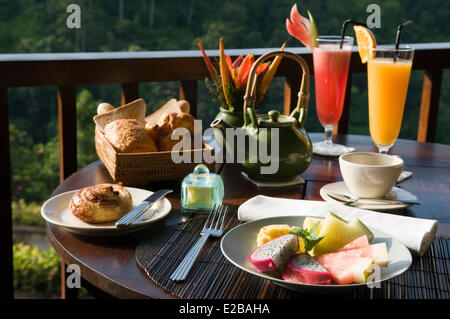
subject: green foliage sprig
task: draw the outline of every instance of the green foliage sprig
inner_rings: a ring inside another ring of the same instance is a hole
[[[317,244],[326,236],[319,237],[317,233],[316,232],[317,227],[319,226],[320,222],[318,222],[309,230],[305,228],[296,227],[290,232],[288,233],[291,234],[296,235],[302,238],[305,246],[305,250],[308,251],[312,250],[316,244]]]

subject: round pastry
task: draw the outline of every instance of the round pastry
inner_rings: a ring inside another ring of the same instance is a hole
[[[157,148],[154,140],[147,132],[143,124],[133,119],[118,119],[106,125],[104,129],[105,135],[109,141],[119,152],[124,153],[154,152],[156,152]]]
[[[130,211],[131,211],[133,206],[131,194],[123,186],[115,184],[100,184],[84,188],[75,193],[70,202],[69,207],[73,215],[87,223],[104,223],[116,221]]]

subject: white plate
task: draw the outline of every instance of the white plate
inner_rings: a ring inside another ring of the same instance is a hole
[[[371,199],[360,199],[358,202],[351,205],[353,207],[364,209],[380,211],[387,211],[400,209],[405,208],[410,206],[411,204],[402,203],[393,205],[391,204],[380,204],[370,200]],[[328,184],[324,186],[320,189],[320,194],[322,198],[326,201],[331,203],[335,203],[343,205],[343,202],[334,199],[328,196],[327,192],[353,196],[348,189],[343,181],[337,182]],[[417,197],[405,190],[397,187],[393,187],[391,191],[386,195],[385,200],[408,200],[417,200]]]
[[[276,284],[292,290],[317,293],[332,293],[351,289],[367,285],[368,284],[332,285],[317,285],[297,283],[283,280],[260,272],[252,265],[248,259],[248,255],[256,248],[256,241],[257,235],[261,227],[267,226],[273,224],[287,224],[293,226],[302,227],[305,216],[279,216],[256,220],[242,224],[234,228],[224,235],[221,241],[221,250],[225,257],[234,265],[243,270],[256,276],[271,280]],[[376,229],[369,228],[375,236],[371,244],[385,242],[387,246],[388,252],[389,262],[387,267],[380,267],[379,279],[371,283],[376,287],[379,283],[393,278],[401,274],[407,270],[412,263],[412,256],[408,249],[400,242],[391,236]]]
[[[84,222],[73,215],[69,208],[69,204],[72,197],[78,190],[74,190],[60,194],[51,198],[44,203],[41,209],[41,216],[48,222],[55,225],[61,226],[74,233],[95,236],[105,236],[120,235],[137,231],[154,222],[161,219],[169,214],[171,210],[171,203],[165,198],[159,200],[146,212],[141,221],[131,225],[124,229],[117,229],[114,222],[98,224],[91,224]],[[140,203],[154,192],[136,188],[126,187],[132,196],[133,204],[133,208],[140,204]],[[149,219],[147,216],[151,216]]]

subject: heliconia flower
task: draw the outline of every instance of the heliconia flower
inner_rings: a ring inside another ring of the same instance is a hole
[[[264,62],[266,63],[262,63],[258,65],[255,72],[259,75],[267,71],[269,67],[270,63],[268,62]]]
[[[290,21],[287,17],[286,22],[286,29],[290,35],[296,38],[311,50],[316,46],[317,30],[316,26],[312,17],[310,13],[309,14],[310,20],[304,17],[298,12],[297,6],[298,5],[294,4],[291,9],[290,16]]]
[[[231,105],[230,101],[231,101],[230,97],[228,96],[229,92],[229,88],[228,87],[230,84],[230,73],[227,65],[226,58],[224,51],[223,40],[224,39],[220,38],[219,45],[220,56],[219,59],[219,66],[222,83],[222,88],[224,93],[224,97],[229,106],[230,105]]]
[[[212,79],[215,80],[215,75],[217,72],[208,56],[207,56],[202,44],[199,39],[198,41],[198,45],[201,51],[206,65]]]
[[[240,66],[241,63],[243,59],[243,55],[240,55],[233,63],[233,68],[235,68],[239,66]]]
[[[282,57],[280,56],[276,56],[270,65],[267,71],[264,75],[259,86],[258,87],[258,94],[261,100],[264,97],[273,78],[274,77],[280,63],[281,63]],[[286,41],[282,46],[280,50],[280,51],[284,51],[285,45],[286,47]]]
[[[237,72],[238,82],[239,84],[237,88],[241,89],[245,88],[247,83],[251,68],[253,65],[255,61],[254,55],[252,54],[248,54],[243,60]]]
[[[217,95],[214,93],[222,103],[225,108],[231,109],[238,107],[239,103],[243,102],[242,96],[246,88],[250,73],[251,70],[255,63],[255,57],[252,53],[245,56],[241,55],[233,62],[231,57],[225,54],[224,50],[223,39],[220,37],[219,46],[219,52],[220,52],[218,64],[215,68],[206,54],[200,41],[198,41],[198,45],[202,53],[209,72],[216,85],[216,89]],[[259,64],[254,71],[258,77],[257,81],[261,82],[264,78],[268,83],[273,77],[272,75],[270,79],[265,76],[271,69],[276,69],[279,63],[277,58],[273,61]],[[271,73],[276,72],[272,70]],[[274,62],[276,66],[273,66]]]
[[[228,68],[230,74],[235,88],[241,90],[246,88],[247,83],[250,71],[255,61],[254,55],[250,54],[243,58],[243,55],[239,56],[233,63],[230,56],[226,56],[226,60]],[[262,63],[256,68],[255,72],[259,75],[265,72],[269,68],[269,63]]]

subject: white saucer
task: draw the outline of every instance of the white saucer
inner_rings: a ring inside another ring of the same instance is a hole
[[[323,142],[317,142],[313,143],[313,153],[317,155],[325,156],[330,157],[337,157],[343,154],[349,153],[355,151],[355,147],[350,147],[338,144],[333,144],[333,148],[329,149],[325,147]]]
[[[387,211],[400,209],[405,208],[410,206],[411,204],[383,204],[377,203],[370,199],[362,199],[355,203],[350,206],[362,209],[381,211]],[[327,192],[341,194],[351,196],[353,195],[350,192],[343,181],[337,182],[328,184],[324,186],[320,189],[320,194],[323,199],[328,202],[332,203],[343,204],[343,202],[334,199],[328,196]],[[385,200],[417,200],[416,196],[405,190],[397,187],[393,187],[391,191],[386,195]]]
[[[114,222],[98,224],[92,224],[86,223],[74,216],[71,212],[68,206],[72,197],[77,191],[77,190],[60,194],[51,198],[44,203],[41,209],[41,215],[46,221],[52,224],[64,227],[71,232],[84,235],[97,236],[110,236],[121,235],[137,231],[154,222],[161,219],[169,214],[171,210],[171,203],[165,198],[154,203],[152,207],[144,214],[140,220],[123,229],[117,229]],[[133,208],[140,204],[140,203],[154,192],[137,188],[126,187],[132,196],[133,204]]]

